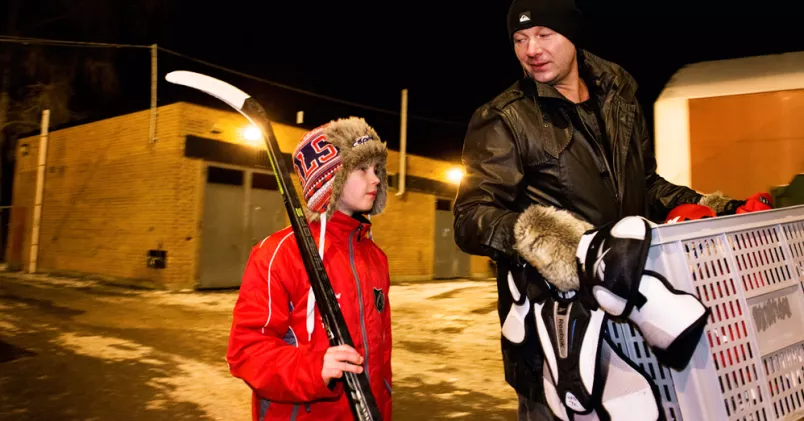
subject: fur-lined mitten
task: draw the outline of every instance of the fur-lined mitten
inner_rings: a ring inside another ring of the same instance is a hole
[[[736,213],[737,209],[746,204],[746,200],[736,200],[729,197],[718,191],[713,193],[704,195],[697,204],[709,207],[715,212],[717,216],[732,215]]]
[[[591,224],[577,218],[567,211],[548,206],[532,205],[518,217],[514,230],[515,244],[513,248],[553,286],[563,292],[574,291],[579,288],[579,280],[577,271],[576,254],[577,248],[581,238],[585,232],[593,228]]]

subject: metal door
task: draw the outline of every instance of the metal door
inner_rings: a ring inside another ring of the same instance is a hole
[[[213,167],[209,167],[205,192],[202,235],[203,240],[201,254],[199,288],[222,288],[240,285],[247,258],[247,250],[244,243],[244,214],[246,194],[244,186],[244,171]]]
[[[278,190],[277,183],[274,175],[270,174],[254,173],[252,181],[251,200],[250,206],[251,210],[251,219],[250,242],[249,246],[254,246],[270,235],[278,231],[287,226],[285,215],[286,215],[283,199]]]
[[[453,223],[454,219],[450,206],[450,201],[438,198],[435,219],[434,272],[434,278],[438,279],[457,278],[466,278],[470,277],[470,256],[459,249],[454,240]]]

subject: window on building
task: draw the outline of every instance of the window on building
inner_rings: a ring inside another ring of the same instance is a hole
[[[243,186],[244,182],[244,175],[243,171],[231,169],[209,166],[207,172],[207,182],[211,183]]]
[[[278,190],[278,184],[275,175],[271,174],[259,173],[254,172],[252,178],[252,189],[274,190]]]
[[[437,199],[436,205],[436,209],[440,211],[451,211],[452,209],[452,200],[448,199]]]

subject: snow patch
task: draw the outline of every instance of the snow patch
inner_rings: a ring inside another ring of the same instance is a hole
[[[152,348],[129,341],[117,338],[97,336],[80,336],[73,333],[63,333],[56,340],[60,345],[73,351],[78,354],[96,358],[117,361],[140,359],[154,351]]]

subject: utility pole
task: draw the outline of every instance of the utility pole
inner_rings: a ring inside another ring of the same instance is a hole
[[[31,244],[29,256],[29,273],[33,273],[37,272],[40,233],[43,198],[45,182],[49,130],[50,110],[44,110],[42,113],[38,168],[32,228]]]
[[[399,179],[397,197],[402,197],[405,192],[406,168],[406,154],[407,132],[408,97],[408,89],[403,89],[401,98],[400,137],[400,147],[399,156],[400,158],[398,175]]]
[[[149,142],[154,144],[157,140],[156,136],[157,124],[157,88],[158,78],[157,69],[158,49],[157,44],[152,44],[151,49],[151,98],[150,111],[151,109],[150,119]]]

